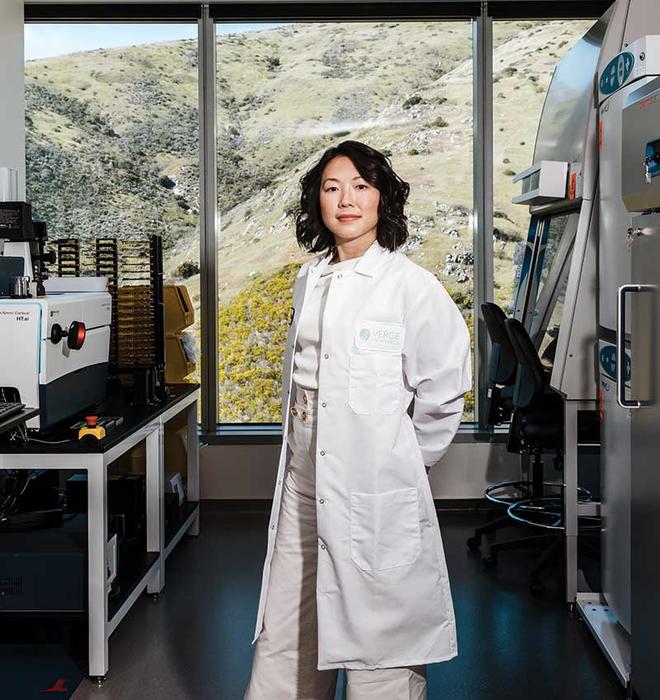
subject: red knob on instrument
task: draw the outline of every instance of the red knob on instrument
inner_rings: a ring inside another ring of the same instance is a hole
[[[70,349],[79,350],[82,348],[86,337],[86,328],[83,322],[73,321],[70,326],[67,335],[67,344]]]

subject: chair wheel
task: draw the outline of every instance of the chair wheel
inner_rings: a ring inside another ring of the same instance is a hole
[[[540,581],[532,581],[529,586],[529,589],[532,594],[536,596],[543,594],[545,590],[545,585]]]
[[[494,555],[489,555],[482,558],[482,565],[487,569],[491,569],[497,567],[497,559]]]
[[[475,536],[471,537],[467,540],[467,545],[470,550],[476,550],[480,548],[481,544],[481,539]]]

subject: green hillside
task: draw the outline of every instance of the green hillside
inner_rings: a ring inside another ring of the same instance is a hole
[[[292,215],[298,202],[298,179],[328,145],[347,138],[362,140],[390,155],[396,171],[412,185],[408,214],[411,237],[404,252],[440,278],[468,318],[472,314],[473,260],[470,220],[472,201],[472,76],[470,23],[404,23],[304,24],[219,37],[217,48],[219,259],[221,420],[279,420],[279,359],[283,343],[281,315],[289,308],[285,290],[295,266],[308,256],[295,243]],[[150,232],[163,235],[167,279],[187,283],[198,313],[199,277],[194,266],[199,260],[198,208],[197,46],[192,40],[86,52],[26,63],[28,196],[36,212],[48,223],[50,237],[133,236]],[[589,26],[588,22],[557,24],[498,23],[495,54],[495,254],[496,301],[508,304],[512,291],[514,248],[526,227],[527,209],[511,205],[511,173],[530,165],[539,111],[554,64]],[[271,301],[255,301],[278,290]]]

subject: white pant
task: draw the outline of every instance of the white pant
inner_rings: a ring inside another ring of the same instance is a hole
[[[279,523],[271,566],[269,587],[265,606],[263,628],[255,646],[251,678],[243,700],[334,700],[338,670],[317,670],[316,562],[317,548],[315,482],[316,392],[296,388],[296,398],[290,422],[291,429],[288,438],[293,453],[285,475]],[[347,700],[426,700],[426,665],[404,668],[390,668],[374,670],[347,670]]]

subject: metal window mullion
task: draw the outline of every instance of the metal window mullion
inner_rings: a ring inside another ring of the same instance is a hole
[[[210,15],[208,4],[204,4],[198,26],[199,129],[200,252],[201,378],[201,410],[202,430],[206,433],[215,432],[218,414],[218,318],[217,239],[216,122],[216,47],[214,22]]]
[[[481,2],[481,14],[473,20],[473,221],[474,277],[475,389],[475,414],[481,427],[485,426],[485,395],[488,379],[488,360],[490,344],[486,327],[480,308],[482,302],[493,300],[493,117],[492,86],[492,55],[493,49],[492,18],[488,16],[488,2]]]

